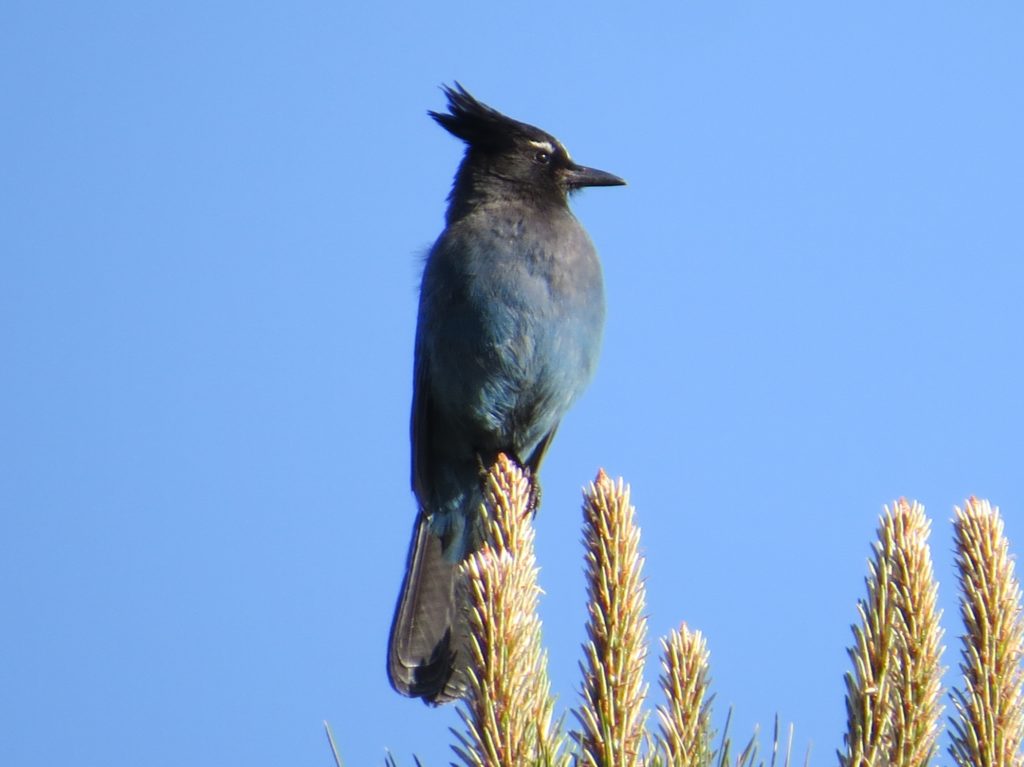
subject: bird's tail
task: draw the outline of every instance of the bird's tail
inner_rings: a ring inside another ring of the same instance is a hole
[[[396,609],[389,642],[388,671],[391,684],[401,694],[412,697],[422,697],[427,703],[440,704],[461,697],[465,686],[464,673],[467,632],[455,596],[457,565],[445,557],[442,537],[432,531],[427,516],[421,513],[418,517],[410,548],[404,584]]]

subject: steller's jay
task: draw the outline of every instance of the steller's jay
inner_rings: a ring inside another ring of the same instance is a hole
[[[396,691],[436,704],[462,697],[468,660],[466,628],[455,594],[457,566],[482,544],[477,523],[483,496],[482,473],[503,452],[536,477],[536,470],[563,416],[593,376],[599,352],[605,312],[601,267],[592,242],[568,207],[568,194],[583,187],[620,185],[626,182],[612,174],[576,164],[560,141],[536,127],[511,119],[478,101],[457,83],[444,88],[449,112],[428,114],[467,146],[450,194],[445,228],[428,254],[422,279],[415,346],[414,385],[411,420],[412,484],[419,508],[389,643],[388,672]]]

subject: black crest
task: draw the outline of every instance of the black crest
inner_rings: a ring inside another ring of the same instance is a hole
[[[428,112],[431,117],[452,134],[473,146],[496,148],[513,145],[517,140],[530,139],[553,140],[547,133],[531,125],[514,120],[477,100],[459,83],[455,82],[454,87],[445,85],[441,87],[448,100],[448,113]]]

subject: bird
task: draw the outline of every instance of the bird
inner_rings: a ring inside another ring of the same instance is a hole
[[[618,175],[577,164],[560,141],[541,129],[513,119],[477,100],[458,82],[442,86],[448,111],[428,111],[430,118],[467,145],[449,196],[443,231],[427,254],[421,281],[414,356],[414,380],[411,419],[411,481],[418,508],[403,581],[390,634],[387,666],[390,683],[400,693],[436,706],[465,696],[469,639],[456,593],[457,566],[482,545],[478,521],[483,497],[483,474],[502,452],[526,471],[532,482],[562,418],[593,377],[600,349],[606,310],[602,270],[592,241],[569,207],[568,196],[581,188],[626,184]]]

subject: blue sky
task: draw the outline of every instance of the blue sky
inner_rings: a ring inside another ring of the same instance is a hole
[[[537,521],[546,641],[562,706],[574,705],[584,619],[579,492],[601,467],[631,483],[643,531],[652,639],[684,620],[708,635],[719,724],[732,704],[737,737],[779,715],[818,764],[832,764],[844,725],[842,674],[878,512],[900,494],[923,501],[934,520],[933,549],[947,628],[945,665],[956,667],[958,627],[949,520],[953,505],[974,493],[1002,507],[1012,541],[1024,541],[1022,326],[1024,163],[1024,12],[1018,4],[570,3],[383,5],[340,3],[29,3],[9,0],[0,10],[3,164],[0,185],[0,560],[4,623],[0,644],[0,763],[14,765],[331,764],[320,722],[330,720],[348,764],[380,764],[387,746],[405,763],[446,764],[455,709],[433,710],[393,694],[383,673],[386,638],[415,510],[408,484],[408,415],[417,281],[422,256],[442,227],[446,193],[462,147],[425,116],[444,104],[437,85],[457,79],[485,102],[558,135],[578,161],[624,175],[629,187],[585,191],[573,203],[603,257],[609,308],[603,355],[594,383],[565,421],[543,467],[544,507]]]

